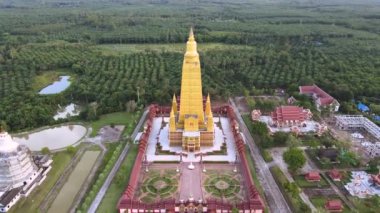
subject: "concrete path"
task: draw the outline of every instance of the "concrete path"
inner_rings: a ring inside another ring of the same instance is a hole
[[[202,199],[203,201],[203,196],[201,182],[201,171],[202,169],[200,164],[198,163],[193,163],[193,164],[195,168],[192,170],[186,168],[191,164],[187,163],[182,163],[181,166],[181,171],[180,184],[180,195],[179,200],[188,200],[191,198],[195,199],[193,200],[198,200]]]
[[[255,162],[255,165],[257,170],[258,178],[263,188],[266,199],[269,206],[270,211],[274,213],[290,213],[291,210],[283,196],[274,179],[256,144],[254,142],[252,137],[241,116],[241,115],[232,99],[229,99],[238,120],[240,128],[246,139],[251,155]]]
[[[291,174],[288,172],[287,165],[283,160],[282,155],[283,157],[283,153],[288,149],[285,147],[275,147],[277,148],[272,148],[270,152],[271,152],[274,161],[270,163],[272,165],[274,164],[278,166],[284,174],[290,183],[291,183],[295,182]],[[300,193],[300,197],[305,204],[309,206],[312,211],[313,212],[317,212],[317,210],[313,204],[311,202],[308,196],[302,191]],[[308,171],[312,170],[308,164],[305,164],[304,168],[303,169]]]
[[[108,175],[105,181],[92,203],[88,211],[88,213],[95,213],[103,198],[111,183],[113,179],[120,167],[128,152],[130,146],[127,144],[120,155],[114,166]],[[130,138],[134,139],[139,131],[145,120],[149,110],[145,110],[143,114],[133,132]]]

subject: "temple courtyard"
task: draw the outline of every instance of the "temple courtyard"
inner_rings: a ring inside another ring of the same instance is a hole
[[[215,117],[214,122],[215,136],[214,145],[209,147],[203,146],[199,152],[188,152],[182,149],[182,147],[169,145],[169,117],[153,118],[152,131],[149,138],[146,156],[146,160],[149,162],[177,162],[181,161],[186,162],[200,162],[202,157],[202,161],[211,162],[229,162],[231,163],[236,161],[235,143],[228,119],[224,117]]]
[[[147,165],[141,171],[139,183],[139,189],[136,193],[136,197],[144,203],[153,203],[162,200],[173,198],[178,202],[183,202],[189,200],[199,201],[214,198],[234,203],[243,202],[246,194],[245,194],[243,178],[234,164],[226,164],[216,163],[210,164],[194,163],[194,169],[188,169],[189,163],[182,162],[178,164],[158,163]]]

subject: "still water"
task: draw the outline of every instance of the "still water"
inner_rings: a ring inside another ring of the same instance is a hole
[[[56,127],[42,130],[37,132],[32,133],[23,135],[18,135],[13,137],[14,140],[19,143],[27,146],[33,151],[41,151],[42,148],[47,147],[51,150],[61,149],[74,144],[78,142],[86,133],[86,127],[79,125],[66,125],[64,126]]]
[[[43,95],[53,94],[57,94],[63,91],[69,87],[71,83],[69,80],[70,76],[60,76],[60,77],[59,81],[56,81],[44,88],[38,93],[41,94],[45,94]]]

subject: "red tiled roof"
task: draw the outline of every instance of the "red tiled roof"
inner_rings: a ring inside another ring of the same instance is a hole
[[[371,175],[372,179],[376,184],[380,184],[380,173],[376,175]]]
[[[342,175],[340,173],[337,169],[332,169],[329,173],[330,177],[334,179],[341,179]]]
[[[321,178],[318,172],[310,172],[306,174],[305,177],[306,179],[311,180],[320,180]]]
[[[302,107],[294,106],[279,106],[281,107],[277,107],[275,111],[271,113],[272,120],[275,121],[281,122],[289,120],[292,120],[303,121],[307,119],[307,113]]]
[[[335,99],[323,90],[316,85],[311,85],[313,86],[300,86],[299,89],[301,94],[309,94],[314,95],[314,94],[319,98],[317,98],[321,105],[323,106],[328,105],[334,102]]]
[[[341,201],[339,200],[331,200],[327,202],[325,206],[327,208],[325,209],[332,210],[341,210],[343,206],[342,205]]]

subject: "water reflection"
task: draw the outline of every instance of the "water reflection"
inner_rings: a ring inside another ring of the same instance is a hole
[[[46,129],[41,131],[25,135],[15,136],[13,138],[17,143],[23,144],[29,147],[33,151],[40,151],[42,148],[47,147],[51,150],[61,149],[76,143],[86,134],[86,127],[79,125],[68,125],[52,128]]]
[[[70,86],[71,82],[69,80],[70,76],[60,76],[60,77],[59,81],[56,81],[51,84],[48,86],[42,89],[39,93],[40,94],[55,94],[59,93],[63,91]]]

